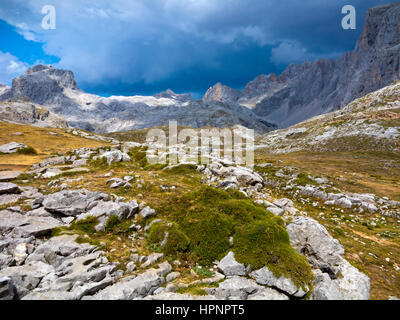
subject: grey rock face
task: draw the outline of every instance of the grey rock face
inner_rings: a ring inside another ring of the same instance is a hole
[[[345,260],[343,260],[339,268],[343,276],[333,280],[327,273],[323,273],[319,270],[315,271],[315,286],[310,299],[315,300],[370,300],[370,279],[365,275],[352,266]]]
[[[287,231],[289,235],[291,244],[298,253],[303,253],[307,256],[310,263],[315,267],[319,269],[325,270],[332,275],[336,275],[338,266],[341,262],[344,249],[337,240],[331,237],[326,229],[316,221],[314,219],[302,217],[296,217],[287,227]]]
[[[314,275],[315,275],[315,281],[316,285],[315,286],[312,294],[310,298],[313,300],[343,300],[343,296],[339,289],[337,283],[332,280],[327,273],[322,273],[321,271],[317,270]]]
[[[75,240],[77,236],[62,235],[62,236],[52,238],[37,247],[33,253],[27,258],[26,263],[37,261],[41,261],[47,263],[51,265],[55,268],[58,268],[64,261],[66,257],[79,257],[83,256],[88,255],[95,251],[97,248],[86,243],[82,244],[78,244]]]
[[[38,104],[27,101],[21,98],[22,99],[11,100],[0,102],[0,119],[2,119],[14,122],[42,127],[67,128],[68,126],[66,121],[62,118],[51,112],[46,108]]]
[[[3,276],[11,278],[16,288],[18,294],[18,298],[21,298],[37,287],[45,276],[52,272],[54,272],[54,268],[47,264],[42,262],[32,262],[22,266],[10,267],[0,271],[0,277]]]
[[[234,257],[234,253],[233,252],[229,252],[219,263],[217,267],[225,276],[245,276],[246,274],[246,269],[244,265],[236,261]]]
[[[370,297],[370,279],[365,275],[352,266],[343,258],[344,250],[337,240],[332,238],[328,233],[327,230],[316,221],[310,218],[298,217],[293,220],[287,227],[291,244],[299,253],[303,253],[307,258],[310,264],[324,273],[322,274],[316,270],[316,286],[313,295],[314,299],[337,299],[360,300],[368,300]]]
[[[238,99],[240,95],[240,91],[231,88],[223,85],[220,83],[218,83],[212,87],[210,87],[206,93],[203,98],[203,101],[209,102],[210,101],[231,102],[236,102]]]
[[[22,173],[23,172],[17,171],[0,171],[0,182],[5,182],[18,178]]]
[[[121,220],[128,219],[139,210],[139,206],[136,201],[126,202],[119,202],[105,201],[101,200],[97,202],[96,206],[91,209],[87,214],[99,218],[102,216],[110,217],[111,216],[117,216]]]

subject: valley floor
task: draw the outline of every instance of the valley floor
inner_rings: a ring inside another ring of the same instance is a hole
[[[400,202],[400,171],[398,155],[384,154],[319,153],[301,152],[283,155],[271,155],[258,150],[256,154],[256,170],[267,182],[262,190],[248,190],[248,194],[255,200],[271,202],[284,198],[292,200],[296,210],[303,211],[323,225],[345,248],[345,258],[371,279],[371,299],[387,299],[392,296],[400,297]],[[45,170],[32,172],[31,166],[50,157],[61,156],[75,156],[77,148],[108,149],[112,142],[100,141],[66,129],[46,129],[0,122],[0,145],[13,141],[23,143],[34,148],[38,154],[0,154],[0,177],[10,170],[18,170],[23,173],[9,181],[23,188],[34,187],[45,196],[65,190],[79,190],[84,189],[109,195],[117,202],[119,197],[125,201],[140,201],[142,210],[147,206],[154,208],[160,219],[169,218],[179,228],[192,235],[190,227],[179,221],[178,212],[193,212],[192,222],[199,221],[194,209],[202,211],[210,205],[219,206],[215,201],[239,201],[246,210],[260,210],[235,195],[226,196],[221,194],[222,198],[198,199],[195,191],[207,184],[214,186],[220,182],[209,178],[191,166],[183,166],[166,170],[160,167],[149,167],[143,159],[143,155],[136,149],[130,151],[131,162],[121,162],[108,165],[89,156],[80,166],[67,162],[48,166]],[[53,230],[53,235],[78,235],[79,242],[100,246],[109,262],[115,263],[125,279],[149,271],[153,262],[164,262],[171,266],[176,279],[161,286],[181,294],[190,294],[199,297],[210,294],[220,294],[218,287],[222,279],[218,277],[217,266],[213,264],[216,257],[221,258],[220,254],[211,255],[209,261],[204,262],[197,251],[168,253],[142,229],[144,220],[131,219],[111,224],[108,220],[104,231],[96,232],[93,228],[98,224],[90,221],[61,226]],[[324,200],[301,192],[308,186],[338,194],[375,194],[377,200],[377,210],[367,211],[357,207],[343,208],[337,205],[327,205]],[[285,263],[281,266],[271,263],[269,267],[284,275],[291,272],[292,279],[296,279],[295,273],[301,271],[305,276],[309,270],[300,268],[300,261],[295,272],[290,261],[281,262],[278,249],[278,263]],[[18,198],[14,202],[1,204],[0,209],[15,208],[19,212],[31,212],[32,199]],[[386,209],[386,201],[393,201],[395,207]],[[156,257],[152,263],[143,263],[149,257]],[[308,280],[298,278],[299,283],[307,284]],[[198,207],[197,201],[202,201],[204,208]],[[117,187],[110,188],[110,183],[116,183]],[[132,269],[133,259],[138,266]],[[230,246],[221,240],[221,246]],[[142,267],[138,261],[142,258]],[[202,264],[211,266],[202,268]],[[234,255],[240,256],[237,250]],[[221,227],[225,222],[221,219]]]

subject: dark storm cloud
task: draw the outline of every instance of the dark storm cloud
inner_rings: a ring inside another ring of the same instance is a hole
[[[362,28],[367,8],[383,3],[382,1],[362,0],[345,1],[339,0],[283,0],[279,1],[265,0],[256,1],[220,0],[165,0],[107,1],[103,0],[91,1],[74,0],[52,1],[57,11],[57,30],[44,30],[40,28],[42,6],[48,4],[48,0],[2,0],[0,7],[0,18],[12,25],[28,40],[42,42],[46,53],[60,58],[58,67],[74,70],[80,88],[103,94],[147,94],[170,88],[179,92],[203,92],[216,81],[239,88],[258,74],[270,72],[280,72],[288,63],[323,57],[336,57],[345,51],[352,50]],[[346,3],[356,6],[358,18],[357,31],[341,29],[341,9]]]

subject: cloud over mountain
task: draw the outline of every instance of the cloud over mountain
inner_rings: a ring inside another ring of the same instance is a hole
[[[239,87],[258,74],[273,71],[279,71],[290,58],[285,51],[288,45],[296,44],[297,53],[294,58],[311,58],[339,54],[350,49],[362,29],[344,32],[340,27],[341,8],[347,1],[327,1],[322,4],[316,0],[278,2],[270,0],[259,1],[219,0],[173,0],[99,1],[58,0],[52,1],[57,13],[57,30],[45,30],[41,29],[41,8],[49,2],[42,0],[29,0],[25,1],[3,0],[0,9],[0,17],[15,28],[28,41],[42,41],[46,53],[60,58],[57,67],[74,70],[79,84],[87,89],[99,87],[144,88],[155,90],[159,87],[187,90],[201,90],[219,80],[233,87]],[[366,9],[383,1],[355,0],[354,4],[361,18]]]

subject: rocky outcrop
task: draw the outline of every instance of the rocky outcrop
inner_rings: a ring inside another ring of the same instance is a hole
[[[244,276],[247,274],[246,269],[244,265],[236,261],[234,257],[234,253],[233,252],[229,252],[219,263],[216,267],[226,276]]]
[[[25,101],[22,99],[13,100],[5,101],[0,102],[0,119],[8,121],[13,122],[32,125],[42,127],[67,128],[68,126],[66,121],[62,118],[51,112],[46,108],[38,104],[33,103],[29,101]]]
[[[316,221],[310,218],[304,217],[297,217],[287,227],[290,238],[291,245],[300,253],[304,254],[312,266],[317,269],[315,278],[316,286],[313,291],[312,298],[317,299],[326,299],[339,300],[343,299],[354,300],[369,300],[370,296],[370,279],[364,274],[351,265],[343,258],[344,250],[337,240],[331,237],[325,228]]]
[[[228,102],[235,103],[238,99],[240,95],[240,91],[231,88],[223,85],[221,83],[217,83],[212,87],[210,87],[203,97],[203,101],[210,102],[208,101],[213,101]]]
[[[263,267],[263,268],[252,272],[250,275],[258,284],[265,285],[269,287],[275,288],[289,295],[294,297],[301,298],[305,296],[308,292],[308,288],[302,289],[304,288],[299,288],[294,284],[292,280],[283,276],[277,278],[267,267]]]

